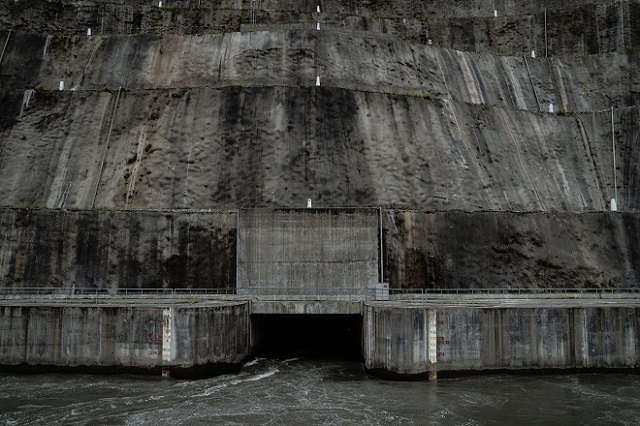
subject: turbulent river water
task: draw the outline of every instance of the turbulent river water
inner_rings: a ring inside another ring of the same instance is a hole
[[[140,425],[351,425],[431,425],[550,424],[567,425],[620,424],[627,425],[640,424],[640,376],[631,374],[519,375],[488,375],[447,379],[436,382],[396,382],[368,377],[359,361],[318,360],[305,358],[277,359],[258,358],[246,364],[240,373],[201,380],[180,380],[128,375],[114,376],[62,375],[0,376],[0,425],[100,425],[107,424]]]

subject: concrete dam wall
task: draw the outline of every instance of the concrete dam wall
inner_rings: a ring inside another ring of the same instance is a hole
[[[363,350],[366,368],[388,375],[409,376],[414,375],[426,377],[428,373],[485,370],[584,369],[589,368],[636,368],[639,364],[638,324],[640,312],[637,307],[620,307],[586,308],[577,305],[560,307],[545,306],[545,301],[536,300],[533,304],[541,307],[492,308],[403,306],[380,303],[366,305],[363,323]]]
[[[476,299],[466,306],[462,302],[364,302],[361,335],[364,366],[374,374],[395,378],[427,379],[463,371],[619,368],[636,368],[640,362],[638,342],[638,307],[626,299],[627,306],[598,307],[583,300],[563,301],[538,299],[515,300],[508,307],[498,300],[482,307]],[[0,370],[44,371],[53,369],[65,371],[126,371],[162,374],[178,377],[202,377],[237,370],[269,334],[290,342],[287,333],[291,326],[268,331],[265,327],[265,315],[250,316],[250,304],[246,302],[179,302],[155,301],[149,299],[116,303],[102,300],[97,304],[43,301],[0,301]],[[340,325],[334,325],[336,339],[341,335]],[[324,330],[323,344],[330,346]]]
[[[85,35],[90,28],[95,35],[143,34],[188,34],[228,33],[264,28],[274,29],[292,27],[315,29],[318,22],[324,28],[347,33],[368,32],[425,44],[429,43],[464,51],[484,51],[500,55],[529,55],[531,50],[554,56],[583,55],[637,50],[640,38],[636,25],[639,10],[637,1],[606,3],[591,0],[549,1],[498,0],[413,2],[406,0],[394,1],[324,0],[319,2],[299,1],[221,1],[165,0],[161,9],[157,2],[143,1],[98,0],[81,2],[43,1],[33,4],[7,1],[0,11],[0,20],[6,27],[22,31],[32,31],[35,26],[47,34]],[[317,13],[317,5],[321,5],[321,14]]]
[[[77,303],[41,303],[33,304],[22,302],[0,306],[0,369],[14,371],[21,368],[28,371],[56,368],[65,371],[107,371],[156,372],[178,377],[211,375],[235,370],[251,352],[249,336],[248,307],[247,303],[202,303],[197,306],[187,303],[182,304],[152,303],[148,300],[132,304],[103,303],[96,305]]]
[[[558,115],[412,97],[352,91],[334,88],[268,88],[195,89],[184,91],[128,91],[36,94],[29,102],[30,108],[18,122],[24,93],[5,94],[2,103],[6,109],[0,165],[0,194],[5,206],[99,209],[304,207],[310,198],[316,207],[384,207],[437,210],[572,211],[608,211],[610,200],[619,194],[618,209],[637,209],[638,111],[633,107],[617,111],[618,152],[624,152],[613,173],[610,110],[576,115]]]
[[[0,64],[1,102],[0,200],[6,206],[120,209],[302,207],[310,197],[316,207],[378,207],[439,210],[570,211],[608,210],[613,197],[619,209],[637,210],[638,110],[638,55],[624,49],[601,55],[539,56],[462,51],[368,31],[358,32],[288,28],[240,32],[207,32],[196,35],[152,32],[82,35],[72,32],[27,32],[19,26],[0,33],[3,56]],[[185,13],[184,23],[193,4],[174,3],[170,9],[108,2],[94,5],[99,14],[110,8],[153,13]],[[249,18],[249,5],[237,3],[216,9],[210,2],[207,7],[220,11],[239,10]],[[3,6],[7,17],[17,22],[24,5]],[[366,6],[352,4],[353,13],[368,14]],[[68,3],[56,13],[68,13],[77,6]],[[556,8],[557,13],[570,14],[573,9]],[[510,39],[512,32],[498,38]]]
[[[217,290],[234,293],[323,294],[354,294],[384,281],[393,289],[476,288],[581,288],[590,289],[637,288],[640,275],[638,231],[640,225],[637,214],[600,212],[584,213],[434,212],[367,209],[303,209],[212,211],[82,211],[47,209],[32,210],[2,208],[0,212],[0,290],[8,292],[37,287],[69,291],[75,288],[112,289],[161,288]]]
[[[605,3],[588,0],[361,1],[177,0],[93,0],[87,1],[45,0],[36,2],[6,1],[0,3],[0,364],[3,368],[136,369],[178,376],[205,375],[236,369],[264,343],[304,314],[306,324],[320,323],[323,316],[334,315],[331,325],[340,333],[340,317],[360,340],[364,364],[372,372],[415,378],[461,370],[638,367],[639,193],[639,0]],[[447,291],[495,289],[501,297],[483,300],[487,293],[447,298]],[[573,289],[582,295],[575,300],[547,296],[558,289]],[[525,289],[528,297],[511,299]],[[446,292],[439,300],[431,290]]]

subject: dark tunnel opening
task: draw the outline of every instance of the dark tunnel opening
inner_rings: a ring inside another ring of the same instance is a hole
[[[255,355],[259,357],[276,358],[306,357],[320,359],[358,360],[362,358],[361,344],[362,316],[358,315],[299,314],[271,315],[252,315],[252,339],[255,346]]]

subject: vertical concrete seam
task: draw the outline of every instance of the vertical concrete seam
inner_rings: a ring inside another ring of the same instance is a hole
[[[117,108],[119,103],[120,95],[121,97],[122,86],[119,86],[118,93],[115,102],[113,110],[105,147],[102,160],[100,166],[97,180],[92,201],[91,205],[91,209],[95,208],[94,207],[96,198],[106,158],[114,122]]]
[[[173,307],[168,308],[163,308],[162,315],[163,315],[162,346],[162,366],[170,365],[173,359],[173,345],[174,341],[173,336]]]
[[[0,55],[0,66],[1,66],[4,55],[8,45],[10,39],[12,34],[12,29],[10,29],[6,40],[2,51]]]
[[[532,89],[533,94],[536,101],[537,109],[540,110],[540,105],[535,86],[532,80],[532,77],[529,65],[527,60],[526,57],[523,57],[526,66],[527,72]]]
[[[428,310],[428,360],[430,365],[434,365],[437,364],[437,311],[432,309]]]

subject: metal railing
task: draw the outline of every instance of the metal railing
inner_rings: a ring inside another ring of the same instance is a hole
[[[20,298],[24,297],[47,298],[145,298],[151,297],[162,298],[179,298],[194,297],[208,299],[247,300],[251,299],[270,300],[375,300],[377,288],[311,288],[302,286],[293,288],[281,287],[252,287],[235,289],[231,288],[121,288],[117,289],[74,287],[0,287],[0,298]],[[604,288],[600,289],[584,288],[443,288],[421,289],[389,289],[389,298],[393,300],[413,299],[420,300],[443,298],[480,296],[493,297],[601,297],[617,295],[636,298],[640,297],[640,288]]]
[[[640,299],[640,288],[604,288],[600,289],[586,288],[474,288],[443,289],[389,289],[389,299],[399,301],[418,301],[451,300],[458,299],[462,300],[483,299],[594,299],[617,299],[621,298],[630,299]]]
[[[476,294],[480,295],[493,294],[527,295],[534,294],[591,294],[614,293],[640,293],[640,288],[569,288],[510,288],[443,288],[421,289],[389,289],[390,294],[398,295],[407,294],[431,295],[444,294],[448,295],[463,294]]]
[[[0,297],[15,296],[41,296],[64,297],[144,297],[150,296],[165,297],[194,296],[225,296],[236,295],[235,289],[215,288],[123,288],[116,289],[73,287],[66,288],[48,287],[21,287],[19,288],[0,288]]]
[[[48,287],[22,287],[18,288],[0,288],[0,298],[52,298],[57,299],[70,298],[177,298],[225,299],[242,300],[256,299],[265,300],[366,300],[375,298],[376,294],[375,288],[353,288],[319,289],[297,288],[257,287],[234,289],[220,288],[129,288],[112,289],[72,287],[68,288]]]
[[[238,296],[245,296],[248,298],[265,301],[277,301],[286,300],[299,301],[328,300],[345,301],[372,300],[376,298],[376,288],[315,288],[295,287],[291,288],[267,287],[251,287],[243,289],[237,289]]]

